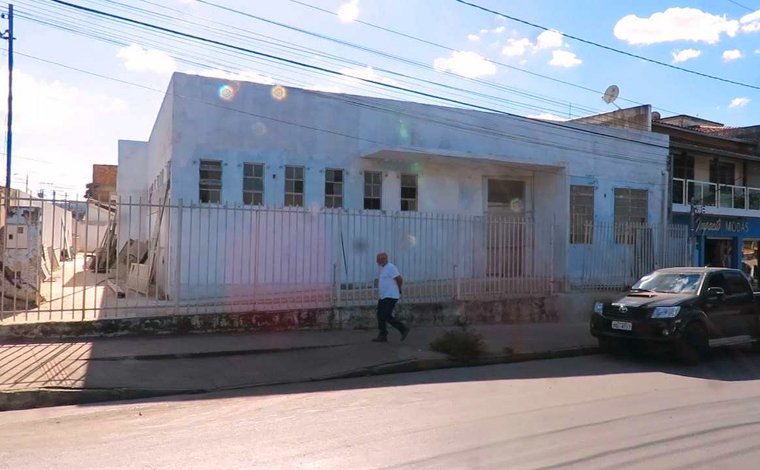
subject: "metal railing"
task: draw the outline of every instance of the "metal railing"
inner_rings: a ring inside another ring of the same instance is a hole
[[[644,275],[657,269],[691,265],[691,257],[688,241],[689,231],[687,225],[670,225],[662,226],[630,223],[626,224],[602,223],[586,224],[586,231],[594,237],[594,245],[575,245],[571,247],[570,260],[576,269],[568,274],[572,288],[580,290],[607,290],[618,291],[626,289]]]
[[[760,210],[760,188],[723,184],[677,178],[672,178],[672,199],[674,204],[683,204],[688,205],[693,198],[701,205],[712,207],[728,208],[750,210]]]
[[[687,264],[685,230],[668,226],[663,242],[658,227],[587,223],[568,239],[569,224],[490,216],[204,204],[133,198],[110,204],[89,202],[78,217],[68,211],[69,201],[13,198],[2,251],[4,274],[0,288],[0,323],[74,320],[210,313],[292,310],[374,305],[378,299],[376,254],[385,251],[404,277],[402,303],[446,302],[454,300],[495,300],[552,295],[569,278],[585,290],[628,285],[639,275],[657,267]]]
[[[84,214],[62,233],[54,224],[52,234],[40,222],[66,211],[69,201],[48,200],[32,217],[19,214],[9,218],[9,227],[21,224],[30,238],[24,248],[14,239],[6,241],[1,252],[6,263],[6,279],[0,291],[0,322],[31,322],[205,313],[224,313],[372,305],[378,299],[376,253],[387,252],[404,277],[403,303],[442,302],[458,299],[501,299],[552,294],[554,282],[555,225],[538,223],[530,219],[464,215],[251,206],[152,201],[133,198],[107,205],[93,202],[86,205]],[[51,238],[79,240],[77,252],[73,243],[49,245],[44,241]],[[13,207],[27,207],[39,199],[12,200]]]

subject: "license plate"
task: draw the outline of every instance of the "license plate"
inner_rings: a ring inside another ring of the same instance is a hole
[[[611,325],[612,329],[628,331],[632,330],[632,322],[613,321]]]

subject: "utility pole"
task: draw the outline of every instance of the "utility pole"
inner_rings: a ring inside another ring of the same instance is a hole
[[[6,156],[7,158],[6,167],[5,212],[7,216],[10,206],[11,171],[12,153],[12,96],[13,74],[13,52],[14,30],[14,25],[13,4],[9,4],[8,9],[8,19],[9,25],[7,30],[2,37],[8,40],[8,98],[7,121],[7,139]]]

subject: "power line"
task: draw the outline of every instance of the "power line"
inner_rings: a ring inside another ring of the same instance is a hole
[[[330,134],[349,139],[356,140],[378,145],[386,145],[386,143],[349,134],[297,123],[270,116],[266,116],[255,113],[234,108],[196,98],[154,88],[144,85],[86,70],[24,53],[18,52],[19,55],[60,67],[105,79],[159,93],[167,96],[171,96],[241,114],[296,127]],[[558,167],[558,171],[550,171],[534,168],[530,171],[566,177],[570,176],[586,178],[589,176],[563,172]],[[641,184],[641,181],[633,181],[594,176],[597,179],[626,183]],[[401,146],[397,147],[403,150],[416,151],[417,149]],[[661,183],[653,183],[649,182],[648,185],[655,186],[667,186]],[[328,98],[330,93],[321,95]],[[631,161],[642,163],[639,159]],[[513,162],[504,162],[508,164]]]
[[[490,62],[499,66],[531,75],[579,89],[601,95],[604,91],[597,90],[550,76],[525,69],[491,59],[486,59]],[[461,50],[454,48],[406,33],[358,19],[353,22],[360,24],[429,45],[434,46],[452,52],[462,52]],[[336,16],[338,16],[337,12],[329,10],[298,0],[287,0],[293,3],[318,11]],[[617,99],[636,105],[644,105],[644,103],[622,97]],[[655,109],[678,115],[681,112],[673,111],[656,105]],[[139,0],[149,3],[148,0]],[[204,3],[211,5],[207,0]]]
[[[590,45],[613,52],[680,71],[710,79],[739,86],[756,90],[760,90],[760,86],[744,83],[689,69],[618,49],[613,47],[604,45],[599,43],[562,32],[565,37]],[[493,14],[502,16],[513,21],[546,31],[551,31],[553,29],[525,20],[463,0],[453,0],[459,3],[468,6]]]
[[[137,25],[175,35],[244,52],[261,57],[338,76],[362,81],[386,88],[405,92],[425,97],[493,113],[507,115],[523,119],[528,119],[490,107],[477,105],[466,102],[416,90],[402,87],[379,81],[355,76],[337,71],[266,53],[184,32],[121,16],[95,9],[66,2],[62,0],[51,0],[56,3],[85,12]],[[624,137],[611,135],[589,129],[581,129],[556,122],[544,121],[548,125],[561,128],[570,129],[584,133],[623,140],[659,148],[669,148],[669,147]]]
[[[521,140],[534,143],[541,143],[521,135],[510,135],[500,131],[479,126],[469,126],[465,128],[458,121],[448,120],[444,120],[448,122],[439,122],[437,123],[463,129],[470,132],[479,131],[491,135],[495,133],[500,137],[509,137],[515,140]],[[363,107],[371,107],[365,103],[359,103],[343,98],[339,98],[340,95],[328,95],[327,98],[351,102]],[[390,111],[396,114],[409,115],[408,111],[398,109]],[[439,108],[448,112],[453,112],[462,113],[455,108]],[[658,158],[662,155],[648,152],[640,151],[639,155],[650,154]],[[378,109],[384,111],[388,111],[388,107],[376,106],[370,106],[374,109]],[[566,147],[565,145],[564,149],[574,151],[578,150],[578,148]],[[630,157],[622,156],[617,155],[621,159],[630,159]],[[427,115],[420,118],[432,121]],[[554,134],[545,130],[544,134]],[[82,22],[82,19],[76,19],[76,21]],[[516,122],[514,127],[520,127]],[[609,154],[610,157],[615,157],[616,155]],[[638,158],[642,161],[649,159]],[[421,117],[419,116],[410,115],[413,117]],[[594,145],[590,141],[589,145]],[[531,121],[533,125],[536,122]],[[205,66],[203,63],[199,65]],[[575,140],[583,140],[579,138]]]
[[[736,1],[732,0],[726,0],[731,3],[747,10],[751,12],[754,12],[755,10],[751,8]]]
[[[515,106],[534,110],[534,112],[546,112],[564,114],[564,106],[575,107],[590,114],[597,114],[599,110],[581,106],[575,103],[562,102],[539,95],[500,85],[489,81],[464,77],[447,71],[445,74],[461,79],[465,79],[486,85],[501,90],[554,104],[563,106],[561,110],[552,109],[485,94],[462,88],[445,85],[439,82],[427,80],[374,66],[375,70],[406,78],[435,86],[470,94],[489,100],[493,100],[510,105],[508,108],[514,109]],[[426,64],[362,46],[280,23],[226,7],[218,6],[222,9],[254,19],[316,37],[352,47],[423,68],[429,70],[435,70],[434,68]],[[373,67],[372,65],[344,59],[316,50],[307,48],[291,43],[296,48],[287,47],[287,49],[302,50],[307,50],[320,56],[334,58],[340,61],[364,67]],[[163,18],[165,15],[123,4],[113,0],[99,0],[106,3],[119,6],[123,9],[136,10],[152,15],[157,15]],[[635,128],[646,131],[650,131],[649,127],[638,124],[635,120],[620,117],[617,122],[626,123],[629,128]],[[171,11],[195,17],[176,9],[156,4],[147,0],[140,0],[146,3],[164,8]],[[208,30],[206,26],[184,20],[179,20],[185,22]],[[278,39],[256,33],[251,33],[256,35],[282,42]],[[231,26],[222,23],[212,22],[227,27]],[[462,96],[455,93],[448,92],[453,96]],[[249,32],[236,27],[232,27],[237,30]],[[205,2],[213,7],[217,5]],[[593,117],[586,122],[593,122]],[[571,112],[569,118],[573,117]]]

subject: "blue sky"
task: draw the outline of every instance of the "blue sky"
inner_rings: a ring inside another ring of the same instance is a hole
[[[620,2],[540,0],[519,2],[472,0],[480,5],[554,29],[548,33],[448,0],[303,0],[308,3],[343,15],[326,14],[286,0],[269,1],[214,0],[221,5],[421,63],[418,67],[188,0],[71,0],[76,3],[302,61],[359,76],[531,116],[567,118],[615,109],[601,101],[600,92],[613,83],[621,88],[620,106],[649,102],[664,115],[675,113],[693,114],[730,125],[760,124],[760,91],[709,80],[579,43],[562,35],[570,34],[662,61],[749,84],[760,85],[760,0],[739,1],[757,13],[725,0],[689,2],[633,1]],[[117,139],[147,140],[163,94],[173,70],[333,91],[418,100],[422,99],[355,81],[273,64],[79,13],[45,0],[17,0],[16,33],[16,63],[14,155],[13,186],[23,188],[28,174],[31,189],[83,194],[93,163],[117,163]],[[456,49],[451,51],[374,29],[351,19],[355,18]],[[457,92],[393,75],[390,71],[465,89]],[[316,51],[285,51],[262,41],[287,41]],[[591,92],[525,73],[519,68],[598,91]],[[47,63],[40,58],[122,81],[118,82]],[[40,21],[78,30],[78,34],[42,25]],[[493,96],[486,99],[466,94],[470,91]],[[317,51],[343,60],[318,56]],[[101,41],[105,36],[119,45]]]

